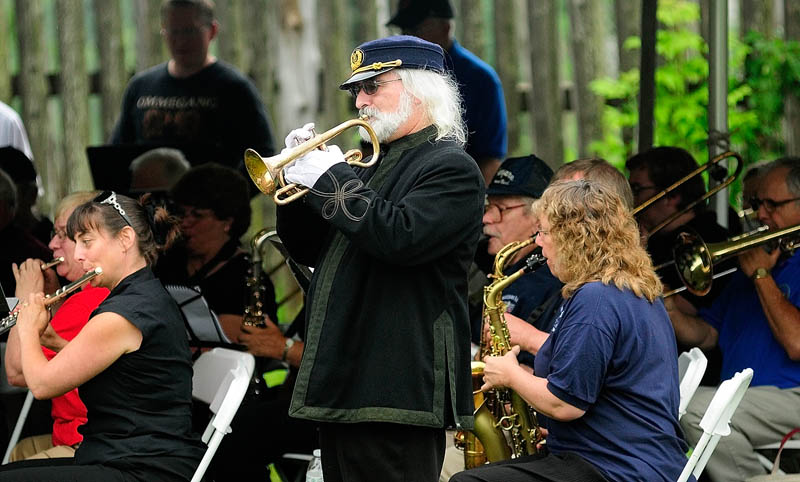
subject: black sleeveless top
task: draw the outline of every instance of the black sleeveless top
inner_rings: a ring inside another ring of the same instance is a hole
[[[79,429],[85,439],[74,456],[76,464],[101,464],[137,469],[138,475],[149,481],[190,479],[204,453],[204,446],[191,431],[192,367],[186,332],[179,309],[172,298],[154,276],[150,268],[146,267],[126,277],[111,292],[107,299],[92,313],[92,317],[105,312],[112,312],[124,317],[142,331],[143,339],[139,350],[122,356],[106,369],[79,388],[79,393],[88,410],[88,422]]]

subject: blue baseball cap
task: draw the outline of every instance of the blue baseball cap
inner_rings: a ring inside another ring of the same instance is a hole
[[[503,162],[487,188],[486,195],[510,195],[540,198],[542,194],[549,184],[553,174],[552,170],[543,160],[532,154],[528,156],[509,158]]]
[[[443,49],[438,45],[413,36],[398,35],[366,42],[357,47],[352,53],[350,59],[352,73],[350,77],[340,85],[340,89],[345,90],[352,84],[371,78],[396,68],[412,68],[428,70],[443,74],[445,70]]]
[[[416,26],[428,17],[444,18],[448,19],[453,18],[453,10],[449,0],[401,0],[396,13],[386,24],[388,26],[394,25],[404,29],[412,28]]]

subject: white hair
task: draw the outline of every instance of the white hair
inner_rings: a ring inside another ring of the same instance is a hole
[[[395,70],[401,80],[406,91],[415,98],[419,99],[424,107],[426,116],[437,129],[436,140],[445,139],[453,140],[463,146],[466,144],[467,130],[463,119],[461,101],[457,84],[450,76],[422,69],[407,69],[401,68]]]

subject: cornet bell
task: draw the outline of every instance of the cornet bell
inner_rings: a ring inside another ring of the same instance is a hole
[[[269,170],[263,158],[253,149],[247,149],[244,158],[245,165],[252,180],[257,186],[261,192],[270,196],[274,194],[276,185],[275,180]]]

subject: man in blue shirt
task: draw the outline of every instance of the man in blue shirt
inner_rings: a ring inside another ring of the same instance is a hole
[[[705,349],[718,344],[723,356],[721,379],[731,378],[736,372],[749,367],[754,370],[754,377],[731,421],[732,434],[722,438],[707,465],[706,471],[714,481],[742,480],[765,472],[752,448],[765,444],[779,441],[785,433],[800,424],[800,301],[800,254],[785,253],[780,249],[766,250],[760,246],[739,254],[739,271],[712,305],[695,313],[667,298],[665,302],[678,339],[682,342]],[[800,224],[800,157],[779,159],[768,166],[758,190],[758,197],[750,202],[757,209],[759,220],[774,231]],[[696,443],[702,434],[699,423],[715,389],[701,387],[693,398],[681,422],[689,443]]]
[[[468,139],[466,150],[477,162],[488,185],[505,157],[507,149],[507,123],[504,96],[500,80],[496,72],[489,65],[460,45],[453,37],[453,10],[448,0],[401,0],[397,11],[387,24],[400,27],[403,34],[415,36],[440,45],[445,51],[446,68],[454,77],[459,86],[468,132]]]

